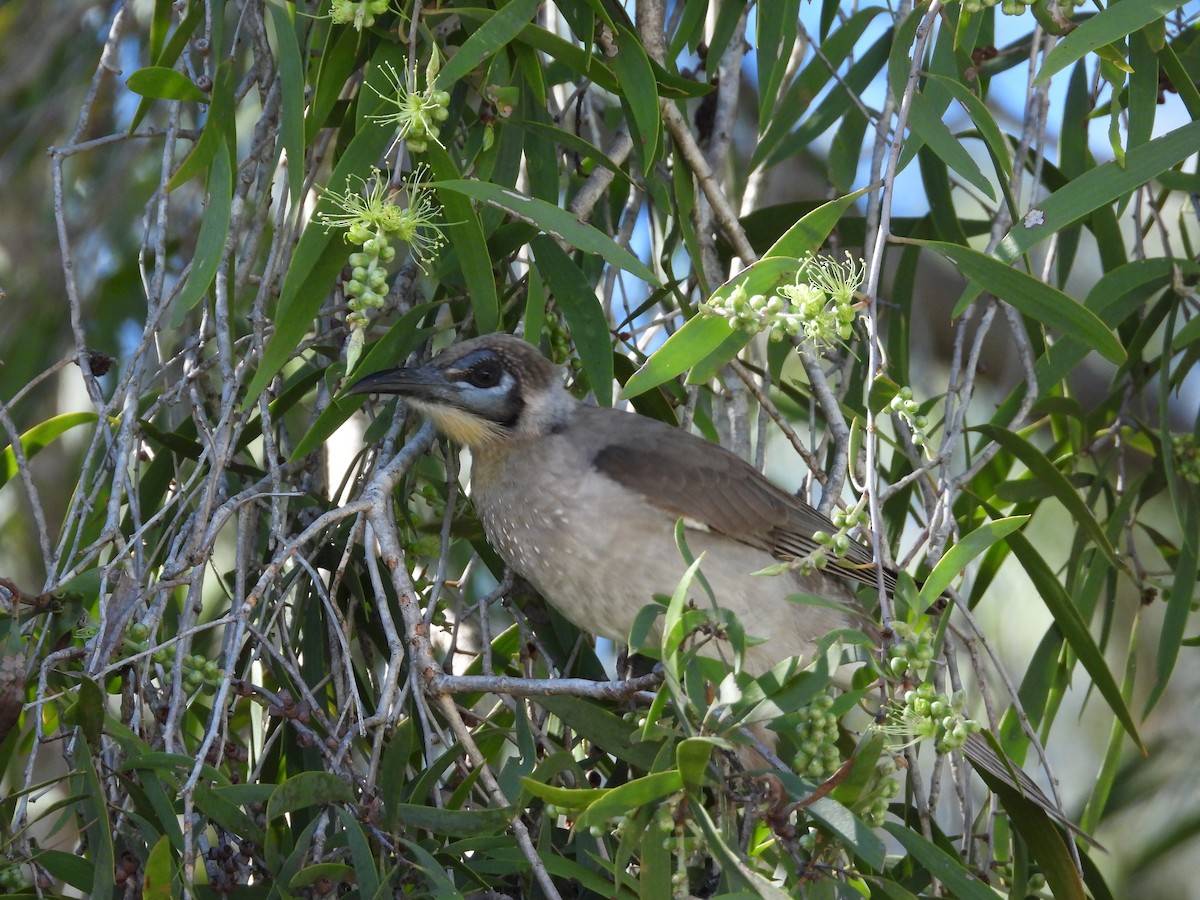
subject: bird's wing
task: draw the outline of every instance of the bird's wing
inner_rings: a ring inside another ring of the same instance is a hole
[[[811,538],[815,531],[836,532],[832,522],[806,503],[770,482],[758,471],[730,451],[694,435],[641,416],[585,407],[574,426],[588,430],[587,445],[598,448],[591,461],[596,470],[628,489],[635,491],[673,518],[683,518],[743,543],[763,549],[784,561],[805,556],[820,546]],[[853,542],[843,560],[829,559],[828,569],[855,580],[874,583],[875,571],[870,550]],[[890,588],[894,582],[891,573],[886,573]]]

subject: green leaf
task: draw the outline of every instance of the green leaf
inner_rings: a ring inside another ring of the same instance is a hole
[[[458,51],[440,70],[435,80],[435,87],[444,90],[450,90],[470,73],[485,59],[512,41],[532,21],[541,0],[511,0],[508,4],[493,15],[468,38]]]
[[[185,286],[176,299],[171,315],[170,328],[179,329],[187,314],[209,290],[220,264],[230,225],[233,182],[231,161],[228,154],[218,148],[213,157],[207,187],[206,205]]]
[[[464,279],[476,321],[476,327],[480,333],[489,333],[498,329],[500,320],[499,302],[490,254],[482,221],[470,202],[458,192],[439,190],[438,195],[447,223],[443,228],[454,250],[454,256]],[[425,155],[436,178],[453,180],[460,174],[448,152],[432,143]]]
[[[914,239],[914,243],[935,250],[955,263],[964,276],[1016,308],[1022,313],[1045,326],[1082,341],[1110,361],[1120,365],[1125,359],[1125,350],[1117,338],[1096,315],[1063,292],[997,259],[967,247],[950,243]]]
[[[532,796],[566,809],[582,809],[594,803],[608,792],[611,788],[588,788],[576,789],[564,788],[542,782],[527,776],[522,776],[521,781],[525,789]]]
[[[507,830],[518,811],[511,807],[500,807],[472,810],[446,809],[420,804],[395,804],[395,813],[397,821],[414,829],[426,830],[436,834],[458,837],[468,837],[501,833]]]
[[[714,743],[710,739],[698,737],[691,737],[683,740],[676,745],[676,763],[685,785],[691,788],[699,787],[704,784],[708,764],[714,749]]]
[[[20,436],[20,446],[26,461],[37,455],[43,448],[69,430],[80,425],[95,423],[98,416],[92,412],[75,412],[57,415],[29,429]],[[0,488],[18,474],[17,460],[13,447],[9,443],[0,454]]]
[[[539,199],[527,196],[500,185],[468,180],[439,180],[429,186],[439,189],[451,190],[494,205],[585,252],[598,254],[611,264],[627,271],[652,285],[658,285],[658,280],[654,273],[625,248],[620,246],[609,236],[587,223],[580,221],[568,211]]]
[[[667,771],[654,773],[632,780],[609,790],[585,809],[575,821],[575,831],[581,831],[594,826],[602,826],[607,819],[626,814],[638,807],[654,802],[683,789],[683,779],[679,771],[673,769]]]
[[[809,253],[815,253],[821,246],[841,220],[846,211],[870,189],[865,188],[823,204],[805,215],[780,236],[763,255],[763,259],[777,257],[798,259]],[[759,287],[749,293],[764,293]]]
[[[350,787],[341,779],[331,773],[322,771],[304,771],[290,777],[274,789],[267,804],[266,817],[268,822],[272,822],[288,813],[312,806],[333,803],[354,803],[354,797]]]
[[[830,797],[821,797],[807,807],[805,811],[835,835],[861,859],[874,869],[881,869],[886,859],[886,849],[884,844],[867,825],[843,806]]]
[[[299,200],[304,178],[304,115],[306,86],[301,49],[293,19],[296,9],[293,4],[265,3],[270,15],[274,30],[280,83],[280,149],[286,156],[290,201],[295,205]]]
[[[974,429],[1000,445],[1028,468],[1031,474],[1045,488],[1049,489],[1064,507],[1073,521],[1084,529],[1104,554],[1115,569],[1120,570],[1125,568],[1123,561],[1119,559],[1106,534],[1097,521],[1092,511],[1060,469],[1056,466],[1039,450],[1015,432],[988,423]]]
[[[194,787],[194,800],[196,809],[213,822],[227,831],[260,844],[264,842],[264,832],[236,801],[230,799],[228,787],[212,787],[199,783]]]
[[[163,27],[167,27],[172,13],[173,4],[168,4],[167,10],[161,13],[157,5],[152,26],[151,57],[156,67],[170,68],[176,62],[197,26],[204,20],[205,7],[201,5],[190,5],[184,18],[159,51],[154,50]],[[143,96],[131,120],[128,133],[134,133],[151,107],[155,98]]]
[[[168,900],[175,895],[170,842],[166,835],[162,835],[151,849],[144,864],[142,883],[143,887],[142,896],[146,900]]]
[[[135,93],[148,98],[188,101],[202,103],[209,103],[209,96],[198,88],[188,76],[174,69],[162,66],[149,66],[137,70],[130,75],[126,82],[126,86]]]
[[[78,771],[71,777],[74,792],[81,795],[79,815],[86,826],[89,859],[93,864],[88,896],[97,900],[106,900],[113,896],[113,875],[115,863],[114,835],[106,796],[95,768],[91,746],[82,728],[75,732],[78,738],[75,754]]]
[[[619,95],[622,105],[626,109],[639,165],[643,172],[652,172],[662,148],[661,134],[662,124],[655,75],[640,39],[633,31],[618,25],[615,39],[617,52],[610,61],[621,89]]]
[[[927,840],[914,829],[894,822],[887,822],[882,827],[899,842],[911,856],[943,884],[957,900],[997,900],[997,894],[965,868],[961,861]]]
[[[985,523],[952,546],[939,561],[920,589],[921,607],[927,607],[935,601],[971,560],[983,553],[994,544],[1021,527],[1028,521],[1029,516],[1014,516]]]
[[[621,399],[629,399],[660,385],[690,369],[718,347],[734,331],[725,318],[695,315],[677,331],[628,379],[621,392]]]
[[[613,362],[612,339],[602,306],[590,282],[583,272],[552,237],[545,235],[537,235],[529,241],[538,270],[543,276],[565,317],[590,385],[599,405],[612,406]]]
[[[101,740],[106,706],[106,696],[93,679],[82,676],[74,695],[74,700],[65,717],[68,724],[79,727],[89,743],[98,746]]]
[[[757,25],[755,45],[758,74],[758,87],[759,107],[758,111],[759,133],[761,134],[770,118],[788,69],[797,36],[800,0],[783,0],[769,4],[762,4],[757,7]]]
[[[33,859],[56,879],[60,880],[79,891],[86,893],[91,889],[95,875],[95,863],[89,858],[82,857],[72,853],[51,849],[43,849],[37,851]]]
[[[1123,166],[1112,161],[1092,168],[1076,177],[1047,197],[1041,199],[1023,220],[1016,223],[1002,240],[994,253],[1001,262],[1012,262],[1031,247],[1100,208],[1118,200],[1192,156],[1200,144],[1200,120],[1189,123],[1147,143],[1129,150]]]
[[[555,715],[579,735],[605,751],[642,769],[648,770],[652,767],[657,753],[657,745],[635,740],[636,726],[597,704],[576,697],[556,696],[538,698],[538,705]]]
[[[362,897],[374,897],[379,889],[379,880],[372,849],[362,826],[349,810],[337,806],[336,812],[342,824],[347,843],[350,848],[356,882]]]
[[[1040,805],[1022,795],[1020,791],[983,767],[976,767],[976,771],[994,794],[998,797],[1016,832],[1021,836],[1045,878],[1054,898],[1065,900],[1085,900],[1086,896],[1083,885],[1062,834],[1049,815]]]
[[[1034,80],[1035,86],[1044,82],[1063,69],[1102,47],[1122,40],[1127,36],[1161,19],[1179,7],[1179,0],[1137,0],[1137,2],[1113,3],[1080,24],[1055,45],[1047,55]]]
[[[1086,622],[1044,559],[1022,534],[1015,532],[1008,536],[1007,544],[1029,576],[1042,600],[1053,617],[1056,625],[1127,733],[1142,752],[1146,751],[1124,699],[1102,653],[1091,636]]]
[[[960,139],[953,134],[925,95],[918,93],[913,95],[910,106],[908,124],[913,134],[931,148],[943,162],[989,198],[995,199],[995,188],[984,175]]]
[[[716,366],[731,359],[750,339],[750,332],[734,332],[726,318],[696,314],[664,342],[625,384],[621,396],[626,399],[645,392],[704,362],[704,378]],[[742,290],[749,296],[773,293],[781,283],[795,275],[799,268],[799,259],[787,256],[766,256],[747,267],[713,292],[712,301],[725,300],[736,290]],[[805,217],[776,242],[775,247],[797,248],[821,231],[829,203]],[[728,359],[709,359],[722,347],[728,355]]]

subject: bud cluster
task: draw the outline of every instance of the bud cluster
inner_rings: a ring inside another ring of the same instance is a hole
[[[792,760],[792,767],[799,775],[820,781],[832,776],[842,763],[837,745],[838,735],[838,718],[831,710],[834,703],[833,697],[826,694],[816,698],[809,704],[798,710],[799,719],[794,736],[798,749]]]
[[[857,293],[863,282],[865,270],[862,263],[847,252],[845,262],[839,262],[829,257],[810,254],[801,259],[794,283],[780,287],[771,297],[759,293],[750,297],[740,284],[726,297],[716,297],[701,306],[701,314],[708,316],[718,316],[728,319],[733,327],[753,333],[767,331],[771,340],[780,341],[787,337],[800,337],[817,346],[843,343],[851,337],[857,312]]]
[[[905,422],[911,433],[913,444],[929,453],[928,446],[929,440],[927,432],[928,420],[926,416],[920,413],[920,406],[913,398],[913,393],[910,387],[902,386],[886,407],[885,411],[895,415]]]

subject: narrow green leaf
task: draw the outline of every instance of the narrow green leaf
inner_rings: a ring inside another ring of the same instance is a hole
[[[654,773],[632,780],[609,790],[585,809],[576,820],[574,828],[578,831],[601,825],[608,819],[620,815],[626,815],[633,809],[659,800],[683,788],[683,779],[679,771],[673,769],[667,771]]]
[[[58,438],[67,431],[80,425],[94,423],[98,420],[96,414],[91,412],[76,412],[57,415],[25,431],[20,437],[20,445],[26,461],[35,456],[46,446]],[[18,474],[16,455],[12,446],[8,443],[0,454],[0,488]]]
[[[972,560],[1014,531],[1022,527],[1028,520],[1030,516],[1014,516],[985,523],[952,546],[939,561],[922,586],[920,593],[921,607],[927,607],[933,603],[965,567]]]
[[[912,132],[931,149],[952,169],[989,198],[996,199],[993,185],[983,174],[974,159],[966,149],[960,139],[953,134],[924,94],[913,94],[910,106],[908,124]]]
[[[588,278],[552,237],[537,234],[530,242],[538,270],[543,276],[565,317],[592,390],[600,406],[612,406],[613,364],[612,339],[603,309]]]
[[[1050,490],[1063,506],[1074,522],[1086,531],[1100,550],[1104,553],[1113,567],[1119,570],[1126,568],[1123,561],[1119,559],[1106,534],[1097,521],[1093,513],[1067,478],[1043,453],[1019,435],[1006,429],[990,424],[983,424],[974,429],[1000,445],[1028,468],[1033,477],[1039,481],[1043,487]]]
[[[170,29],[174,4],[169,0],[154,0],[154,7],[147,44],[149,58],[154,61],[162,51],[168,33]]]
[[[714,749],[714,742],[708,738],[694,737],[685,739],[676,745],[676,763],[685,785],[694,788],[698,788],[704,783],[708,764]]]
[[[80,814],[82,821],[87,823],[85,830],[87,835],[89,860],[93,863],[92,878],[88,896],[97,900],[107,900],[113,896],[115,856],[113,831],[106,797],[95,768],[90,744],[81,728],[75,732],[78,737],[75,755],[78,770],[72,777],[75,792],[82,795]]]
[[[928,78],[959,102],[968,114],[988,149],[996,169],[998,179],[1002,186],[1012,178],[1012,161],[1006,137],[1000,129],[987,105],[977,96],[959,81],[932,73]]]
[[[295,205],[299,200],[304,178],[304,112],[306,87],[301,49],[293,18],[296,6],[289,4],[266,3],[274,29],[280,82],[280,149],[286,156],[290,200]]]
[[[206,126],[195,143],[167,182],[166,191],[170,193],[200,174],[209,172],[211,162],[216,153],[223,148],[223,141],[218,128]],[[211,110],[208,123],[212,123]]]
[[[693,809],[693,814],[703,833],[714,858],[719,862],[724,870],[723,877],[728,877],[734,889],[741,889],[740,893],[723,895],[731,897],[751,897],[760,900],[788,900],[792,895],[778,887],[775,883],[746,864],[741,854],[727,843],[724,833],[712,819],[704,806],[696,805]]]
[[[328,32],[324,45],[320,47],[316,55],[316,72],[312,84],[311,100],[308,104],[305,120],[305,146],[311,143],[322,129],[334,123],[330,121],[331,114],[341,99],[347,83],[351,76],[361,65],[359,57],[359,34],[352,28],[336,28]]]
[[[431,805],[417,804],[397,804],[394,809],[397,820],[413,829],[421,829],[437,834],[455,837],[468,837],[495,834],[506,830],[518,812],[514,807],[495,807],[471,810],[453,809],[440,809]]]
[[[597,704],[574,697],[556,696],[538,698],[538,705],[555,715],[574,730],[580,737],[590,741],[603,750],[642,769],[650,769],[657,753],[657,745],[637,741],[635,737],[636,726]]]
[[[1035,86],[1044,82],[1063,69],[1102,47],[1122,40],[1128,35],[1164,18],[1168,14],[1179,7],[1179,0],[1137,0],[1137,2],[1113,3],[1080,24],[1055,45],[1047,56],[1034,81]]]
[[[72,853],[51,849],[41,849],[36,852],[32,859],[55,878],[86,894],[91,889],[95,876],[95,864],[91,858],[85,858]]]
[[[274,789],[267,804],[266,817],[269,823],[290,812],[316,805],[332,803],[354,803],[354,797],[350,787],[341,779],[331,773],[322,771],[305,771],[289,777]]]
[[[168,900],[175,895],[174,889],[173,871],[170,842],[164,834],[152,847],[144,865],[142,882],[143,886],[142,897],[146,900]]]
[[[454,179],[448,180],[440,179],[429,186],[457,192],[494,205],[585,252],[598,254],[611,264],[627,271],[652,285],[658,285],[658,277],[629,251],[615,242],[609,236],[587,223],[580,221],[568,211],[539,199],[527,196],[504,186],[475,181]]]
[[[830,797],[822,797],[807,807],[807,812],[825,828],[834,833],[854,854],[872,868],[877,870],[882,868],[886,858],[886,849],[884,844],[867,825],[843,806]]]
[[[1110,361],[1120,365],[1125,359],[1125,350],[1117,338],[1096,315],[1059,290],[999,260],[968,247],[944,242],[915,240],[918,245],[935,250],[955,263],[963,275],[1041,324],[1082,341]]]
[[[500,320],[499,302],[491,258],[482,221],[468,199],[459,192],[438,189],[438,195],[447,224],[444,228],[454,250],[454,255],[464,279],[479,333],[489,333],[498,329]],[[453,180],[460,174],[449,154],[438,145],[431,145],[425,155],[436,178]],[[438,188],[438,183],[432,183],[431,187]]]
[[[1200,120],[1191,122],[1128,152],[1123,166],[1111,161],[1091,168],[1037,203],[1024,218],[1013,226],[997,248],[995,255],[1001,262],[1011,262],[1020,257],[1024,251],[1098,209],[1116,201],[1194,155],[1200,143]],[[1137,4],[1120,4],[1112,8]]]
[[[754,170],[767,158],[778,162],[778,157],[772,152],[774,147],[791,133],[796,124],[838,69],[854,50],[859,40],[872,20],[885,10],[880,6],[874,6],[858,12],[848,18],[840,28],[821,43],[822,55],[809,62],[789,86],[781,99],[775,104],[770,119],[759,123],[760,138],[751,156],[750,169]],[[842,113],[849,104],[842,105]],[[886,55],[886,45],[881,51]]]
[[[260,844],[264,842],[265,835],[263,829],[256,824],[254,820],[235,800],[231,800],[226,787],[213,787],[203,784],[196,784],[194,791],[195,808],[214,823],[227,831]]]
[[[159,51],[153,51],[155,41],[152,36],[152,52],[150,58],[156,67],[170,68],[174,65],[196,28],[204,20],[205,6],[196,4],[189,6],[187,14]],[[133,116],[128,130],[131,134],[135,132],[156,98],[143,97]],[[168,20],[160,20],[156,10],[155,19],[165,26]],[[166,14],[169,18],[174,4],[170,4]]]
[[[927,840],[914,829],[895,822],[887,822],[882,827],[904,847],[909,854],[943,884],[957,900],[996,900],[997,896],[995,892],[966,869],[961,861]]]
[[[761,263],[770,257],[778,257],[799,259],[809,253],[816,252],[832,232],[846,212],[869,189],[865,188],[823,204],[805,215],[780,236],[762,256]],[[762,293],[761,288],[749,293]]]
[[[1073,860],[1059,828],[1044,809],[1005,781],[980,767],[975,770],[1000,801],[1015,831],[1020,834],[1046,880],[1054,898],[1066,900],[1086,900],[1086,894]]]
[[[130,75],[126,82],[126,86],[135,93],[148,98],[188,101],[208,104],[209,96],[198,88],[188,76],[174,69],[162,66],[149,66],[137,70]]]
[[[527,792],[532,796],[566,809],[582,809],[594,803],[608,792],[611,788],[588,788],[576,789],[564,788],[548,784],[531,777],[523,776],[521,782]]]
[[[617,52],[610,61],[621,88],[619,95],[622,105],[626,111],[640,168],[644,172],[651,172],[661,152],[662,146],[662,120],[658,105],[658,93],[655,75],[643,45],[637,35],[626,27],[618,26],[616,37]]]
[[[456,83],[464,78],[485,59],[512,41],[530,23],[538,8],[540,0],[511,0],[473,33],[453,57],[443,66],[435,80],[435,87],[444,90],[451,90]]]
[[[178,296],[172,310],[170,325],[172,329],[179,329],[187,314],[209,291],[219,266],[230,227],[233,180],[231,159],[219,146],[214,153],[207,186],[206,205],[185,286]]]
[[[341,823],[351,854],[356,881],[361,897],[374,897],[380,886],[377,868],[373,851],[362,826],[350,811],[342,807],[337,807],[336,812]]]
[[[1060,631],[1119,721],[1139,749],[1145,754],[1146,749],[1118,686],[1078,609],[1074,604],[1044,559],[1026,538],[1014,531],[1007,539],[1007,544],[1030,578]]]
[[[705,376],[722,361],[711,357],[722,349],[732,357],[749,340],[749,333],[737,334],[723,317],[696,314],[664,342],[626,383],[621,394],[623,399],[628,399],[660,385],[694,367],[703,366]],[[736,290],[742,290],[749,296],[773,293],[784,280],[794,276],[799,267],[798,259],[788,256],[772,256],[768,255],[748,266],[716,290],[712,296],[713,300],[725,299]],[[768,252],[773,253],[776,248],[810,248],[812,239],[823,240],[820,229],[830,222],[836,222],[836,215],[826,208],[842,204],[848,198],[841,198],[815,210],[790,229]]]
[[[852,103],[850,93],[861,94],[874,80],[887,61],[895,32],[890,28],[864,53],[858,57],[842,79],[838,81],[808,118],[793,130],[785,131],[772,146],[763,140],[751,158],[751,166],[765,165],[769,167],[806,150],[812,142],[843,117],[847,106]],[[875,13],[882,11],[878,6],[870,12]],[[815,65],[824,65],[820,60]]]
[[[757,6],[757,29],[755,45],[755,58],[757,62],[759,106],[758,112],[759,134],[763,132],[770,118],[785,76],[797,36],[799,17],[799,0],[785,0],[779,2]]]

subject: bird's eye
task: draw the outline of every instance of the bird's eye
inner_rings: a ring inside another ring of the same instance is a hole
[[[479,388],[492,388],[499,384],[503,375],[503,368],[497,360],[488,358],[481,360],[470,367],[466,374],[466,380],[472,385]]]

